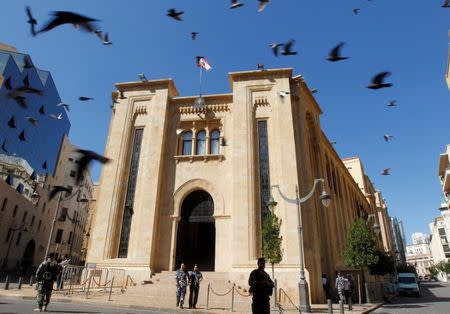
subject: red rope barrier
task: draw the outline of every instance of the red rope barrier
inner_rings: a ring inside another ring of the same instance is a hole
[[[245,295],[240,293],[238,289],[234,288],[236,292],[240,295],[244,297],[249,297],[253,295],[251,294]]]
[[[93,280],[96,285],[97,283],[97,287],[105,287],[113,280],[110,280],[104,284],[103,285],[99,283],[95,280],[95,277],[93,277]]]
[[[211,292],[218,296],[224,296],[230,293],[234,288],[233,286],[230,290],[223,294],[220,294],[214,291],[212,287],[210,287]]]

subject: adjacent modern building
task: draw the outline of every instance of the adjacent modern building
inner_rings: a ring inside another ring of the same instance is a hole
[[[449,49],[447,65],[446,75],[445,76],[447,84],[450,90],[450,49]],[[450,39],[450,29],[448,35]]]
[[[376,207],[362,191],[322,131],[320,124],[321,109],[301,76],[292,76],[292,68],[228,73],[231,93],[204,95],[200,100],[195,96],[180,96],[172,79],[118,83],[113,94],[113,108],[105,155],[113,161],[103,166],[96,201],[96,209],[90,233],[87,261],[91,266],[122,268],[136,281],[148,280],[152,274],[167,270],[175,270],[183,260],[189,270],[195,262],[204,271],[225,272],[233,282],[246,286],[249,272],[255,268],[257,258],[261,256],[261,222],[268,210],[267,203],[271,195],[279,203],[273,211],[282,219],[281,232],[283,239],[283,260],[276,268],[278,283],[293,299],[298,294],[299,259],[303,250],[311,301],[316,303],[325,301],[321,278],[324,273],[334,280],[336,271],[358,272],[344,265],[341,254],[345,245],[348,230],[356,218],[377,214]],[[313,197],[302,204],[303,240],[299,249],[296,213],[296,186],[302,198],[312,190],[314,179],[324,178],[324,185],[319,183]],[[330,207],[324,207],[318,197],[324,188],[331,196]]]
[[[396,217],[392,217],[391,220],[391,227],[393,235],[393,242],[395,250],[396,260],[399,263],[406,263],[406,244],[405,235],[402,222],[397,219]]]
[[[431,252],[433,259],[435,265],[441,262],[446,262],[450,261],[450,247],[449,240],[450,233],[448,232],[447,225],[450,218],[450,213],[448,208],[442,211],[442,216],[438,217],[429,225],[430,227],[431,238],[430,245]],[[439,271],[437,278],[442,281],[447,281],[448,279],[447,274]]]
[[[433,265],[433,257],[431,252],[430,245],[429,236],[425,234],[421,233],[413,233],[412,236],[412,244],[406,246],[406,262],[411,265],[415,266],[417,273],[422,278],[430,274],[429,268]]]

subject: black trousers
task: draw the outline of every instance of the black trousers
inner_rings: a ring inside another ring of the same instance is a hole
[[[197,301],[198,301],[199,289],[199,285],[193,286],[195,285],[190,285],[189,289],[190,293],[189,298],[189,307],[196,307]]]
[[[252,307],[252,313],[255,314],[270,314],[270,299],[265,298],[263,299],[253,298]]]

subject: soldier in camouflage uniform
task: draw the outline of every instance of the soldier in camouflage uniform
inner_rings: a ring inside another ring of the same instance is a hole
[[[185,297],[188,280],[188,274],[185,269],[185,264],[181,263],[180,267],[181,268],[176,271],[175,277],[177,289],[176,292],[177,303],[176,304],[177,307],[180,306],[180,308],[183,308],[184,298]]]
[[[57,262],[55,260],[55,253],[50,253],[45,261],[40,264],[38,268],[36,273],[37,281],[37,288],[38,292],[37,297],[38,308],[33,311],[38,312],[46,311],[49,303],[53,288],[54,280],[55,282],[59,271]]]

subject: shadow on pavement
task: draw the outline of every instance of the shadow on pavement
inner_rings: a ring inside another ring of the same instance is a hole
[[[420,308],[425,307],[424,305],[408,304],[407,305],[403,304],[398,304],[400,305],[383,305],[383,308],[391,309],[400,308],[402,309],[407,308]]]
[[[102,312],[94,311],[74,311],[66,310],[62,311],[58,310],[47,310],[47,312],[52,313],[80,313],[78,314],[87,313],[85,314],[94,313],[100,313]]]

